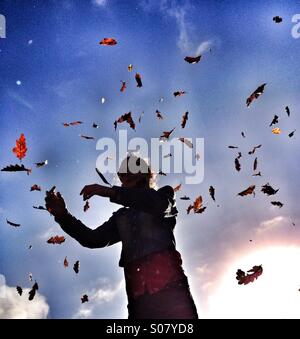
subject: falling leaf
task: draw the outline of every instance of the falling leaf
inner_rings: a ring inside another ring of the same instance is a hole
[[[120,91],[120,92],[124,92],[126,88],[126,82],[125,81],[121,81],[122,85]]]
[[[59,235],[52,237],[47,240],[47,243],[52,244],[63,244],[61,243],[65,242],[65,237],[63,236],[57,236]]]
[[[83,209],[85,213],[90,207],[88,200],[87,200],[85,204]]]
[[[73,269],[77,275],[79,273],[80,263],[79,261],[76,261],[73,267]]]
[[[84,294],[81,298],[81,303],[84,303],[89,301],[88,296],[89,295]]]
[[[288,134],[288,135],[290,138],[294,136],[294,133],[297,131],[295,130]]]
[[[247,107],[249,107],[253,100],[258,98],[264,91],[264,87],[266,86],[266,83],[265,83],[260,86],[247,98],[246,103]]]
[[[117,44],[117,41],[113,38],[104,38],[98,43],[101,45],[112,46]]]
[[[164,98],[162,96],[159,100],[160,103],[163,102]]]
[[[215,201],[215,188],[212,186],[210,186],[209,189],[209,193],[213,201]]]
[[[133,66],[134,65],[130,64],[128,66],[128,70],[130,73],[133,69]]]
[[[88,136],[80,134],[79,136],[84,139],[90,140],[94,140],[95,138],[91,136]]]
[[[257,157],[256,157],[253,164],[253,171],[256,171],[258,163]]]
[[[230,149],[237,149],[240,147],[236,146],[230,145],[227,147]]]
[[[22,160],[26,155],[27,150],[26,143],[26,139],[23,132],[18,140],[16,140],[16,145],[12,150],[14,154],[15,154],[18,159]]]
[[[32,287],[32,288],[29,292],[29,299],[30,301],[33,300],[37,290],[39,289],[39,287],[36,281],[35,283]]]
[[[80,121],[73,121],[75,122],[63,123],[64,128],[65,127],[74,126],[76,126],[84,123]]]
[[[47,211],[47,209],[43,206],[33,206],[34,209],[44,210]]]
[[[235,158],[235,169],[238,171],[242,170],[241,169],[241,165],[238,158]]]
[[[46,160],[42,162],[35,163],[36,167],[39,168],[44,166],[48,164],[48,160]]]
[[[199,153],[198,152],[195,156],[196,160],[199,161],[200,159],[201,158]]]
[[[242,156],[242,153],[240,152],[238,152],[237,160],[238,158],[239,160]]]
[[[202,196],[198,196],[195,200],[193,204],[188,206],[187,210],[187,214],[189,214],[192,209],[194,212],[195,213],[203,213],[205,210],[207,208],[202,206],[203,202]]]
[[[279,190],[280,189],[275,190],[272,186],[270,186],[268,182],[267,184],[263,185],[261,191],[265,194],[269,196],[271,195],[275,195]]]
[[[279,121],[279,117],[276,115],[274,115],[273,119],[270,124],[269,127],[271,127],[273,125],[278,123]]]
[[[132,118],[131,112],[129,112],[122,115],[122,116],[117,119],[114,123],[115,129],[116,131],[117,125],[117,124],[124,123],[122,122],[127,122],[132,129],[135,130],[135,124]]]
[[[24,164],[23,163],[20,167],[20,165],[16,164],[17,165],[10,165],[3,168],[0,170],[3,171],[11,172],[26,171],[27,173],[28,176],[32,171],[31,169],[25,168]]]
[[[175,97],[184,95],[185,94],[187,93],[184,91],[175,91],[173,94]]]
[[[277,207],[281,208],[285,205],[279,201],[272,201],[271,204],[275,206],[279,206]]]
[[[66,256],[63,263],[65,268],[67,268],[69,266],[69,262],[68,261]]]
[[[186,111],[182,117],[181,127],[184,128],[186,125],[187,119],[188,121],[188,116],[189,112],[187,110],[187,113]]]
[[[159,170],[158,174],[164,176],[168,175],[167,174],[163,172],[161,171],[163,170]]]
[[[245,133],[243,132],[241,132],[242,137],[245,138]]]
[[[273,128],[272,131],[273,134],[281,134],[281,129],[277,127],[278,128]]]
[[[33,280],[33,276],[32,273],[29,273],[28,277],[30,282],[34,281]]]
[[[193,145],[191,141],[186,138],[178,138],[178,140],[179,140],[184,143],[184,144],[190,148],[193,148]]]
[[[180,184],[178,185],[173,188],[174,192],[176,192],[180,190],[182,185],[183,184]]]
[[[280,23],[284,20],[279,16],[275,16],[274,18],[273,16],[273,21],[276,23]]]
[[[137,83],[137,87],[139,87],[139,88],[143,86],[142,83],[141,77],[139,73],[136,73],[135,78],[135,79]]]
[[[239,193],[238,194],[238,195],[243,196],[244,196],[248,195],[253,194],[255,195],[254,191],[255,189],[255,185],[252,185],[250,186],[246,189]]]
[[[110,186],[112,186],[106,179],[102,173],[96,168],[97,169],[95,169],[97,173],[100,177],[102,181],[106,184]]]
[[[168,158],[172,156],[172,153],[169,153],[165,155],[164,154],[163,158]]]
[[[39,185],[35,184],[32,186],[31,187],[30,191],[41,191],[41,187]]]
[[[96,124],[97,123],[93,123],[92,127],[95,128],[100,128],[100,125]]]
[[[160,136],[160,140],[164,140],[164,141],[169,139],[170,135],[172,134],[175,129],[174,127],[172,130],[168,131],[164,131],[162,135]]]
[[[156,117],[160,120],[164,119],[163,118],[163,117],[160,111],[158,110],[156,110]]]
[[[194,57],[186,56],[184,59],[185,61],[191,64],[195,64],[199,62],[201,58],[201,55]]]
[[[190,198],[189,197],[185,195],[185,196],[179,198],[182,200],[190,200]]]
[[[240,285],[244,284],[245,285],[251,282],[255,282],[253,281],[258,278],[263,272],[263,269],[261,265],[259,266],[252,266],[254,267],[246,272],[252,272],[251,274],[247,274],[243,271],[240,269],[237,270],[236,275],[236,279],[238,280],[238,284]]]
[[[286,114],[287,112],[288,117],[290,117],[290,110],[288,106],[286,106],[285,108]]]
[[[6,220],[7,224],[8,224],[14,227],[19,227],[22,225],[17,223],[12,222],[7,219]]]
[[[253,176],[262,176],[261,173],[262,172],[259,172],[252,175]]]
[[[22,296],[23,290],[20,286],[16,286],[17,293],[21,296]]]
[[[250,151],[247,153],[250,155],[255,153],[256,149],[258,149],[262,147],[262,144],[261,144],[257,146],[256,146]]]

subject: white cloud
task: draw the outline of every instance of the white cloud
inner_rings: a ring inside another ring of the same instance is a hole
[[[86,293],[89,298],[89,302],[83,305],[81,305],[79,310],[74,314],[72,318],[76,319],[97,318],[97,311],[95,310],[98,305],[109,303],[116,298],[120,291],[121,291],[125,288],[125,284],[123,280],[119,282],[116,286],[112,286],[108,284],[102,280],[100,283],[102,286],[95,288],[91,290]]]
[[[272,230],[277,229],[281,226],[283,226],[289,223],[288,218],[282,216],[278,216],[273,218],[272,219],[266,220],[260,223],[260,224],[256,230],[258,234],[259,234]]]
[[[28,301],[28,295],[29,289],[27,288],[23,289],[23,293],[21,297],[17,292],[15,287],[10,287],[5,284],[5,277],[0,274],[0,319],[43,319],[47,318],[49,311],[49,306],[46,301],[45,297],[37,293],[33,301]]]
[[[159,9],[162,13],[167,15],[175,19],[179,31],[179,35],[177,41],[177,45],[183,53],[188,53],[191,55],[198,55],[207,51],[212,46],[213,42],[212,40],[205,41],[200,43],[197,43],[190,38],[194,29],[194,28],[188,17],[189,14],[192,10],[190,3],[187,1],[180,2],[175,0],[176,1],[166,0],[160,0],[159,5]],[[145,0],[141,3],[141,7],[146,11],[155,10],[154,1],[149,1]]]
[[[107,1],[108,0],[93,0],[92,3],[96,6],[100,7],[104,7],[106,5]]]

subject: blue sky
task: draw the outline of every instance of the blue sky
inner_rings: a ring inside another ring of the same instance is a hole
[[[225,285],[223,294],[230,295],[236,308],[247,300],[250,290],[257,296],[269,292],[259,285],[278,272],[269,268],[265,251],[281,246],[278,253],[293,245],[300,261],[299,226],[299,134],[300,40],[292,37],[292,18],[300,9],[296,1],[122,1],[112,0],[82,1],[78,0],[20,1],[0,0],[0,13],[6,17],[6,39],[0,39],[0,132],[1,138],[0,167],[18,162],[11,150],[21,133],[26,135],[28,151],[23,163],[30,167],[36,162],[48,159],[49,165],[39,169],[33,168],[33,174],[1,172],[0,189],[0,273],[5,277],[8,290],[17,285],[31,287],[27,274],[31,273],[40,285],[39,296],[33,304],[11,292],[0,308],[0,317],[24,315],[30,317],[69,318],[75,317],[126,318],[126,295],[122,284],[123,274],[118,265],[120,245],[100,250],[87,250],[68,237],[65,244],[52,247],[46,243],[47,237],[62,233],[49,214],[31,207],[43,204],[44,192],[55,184],[64,196],[71,213],[91,227],[102,224],[118,207],[104,199],[93,198],[89,212],[85,213],[79,193],[84,185],[100,181],[94,170],[98,154],[95,142],[81,139],[78,134],[117,138],[112,123],[120,115],[131,110],[136,121],[142,110],[145,114],[135,133],[124,124],[119,127],[127,130],[129,138],[142,137],[148,140],[179,124],[183,112],[190,111],[185,133],[194,138],[205,138],[205,178],[200,185],[183,185],[179,196],[185,194],[193,198],[201,194],[208,208],[202,215],[186,215],[186,202],[178,201],[179,216],[175,234],[199,312],[200,317],[236,317],[235,309],[223,311],[217,290],[222,290],[224,276],[230,271],[232,279],[229,286]],[[236,268],[248,269],[257,264],[263,264],[266,273],[250,286],[238,286],[235,279]],[[260,186],[268,182],[280,191],[274,196],[285,204],[280,210],[270,205],[271,199],[259,192]],[[262,178],[252,177],[251,169],[254,158],[247,155],[248,150],[261,143],[263,147],[257,153]],[[245,100],[258,86],[267,82],[264,94],[247,109]],[[241,173],[234,170],[235,151],[227,148],[229,144],[239,145],[243,154]],[[176,185],[183,180],[180,175],[170,174],[159,179],[158,185]],[[279,317],[284,306],[280,298],[277,313],[271,313],[265,302],[258,306],[262,310],[261,317]],[[237,197],[236,194],[253,183],[257,185],[257,197]],[[281,135],[273,135],[268,127],[275,113],[280,117],[278,126],[283,130]],[[186,55],[196,55],[198,50],[203,56],[197,65],[189,65],[183,60]],[[99,46],[99,41],[105,37],[116,37],[118,44],[112,47]],[[208,188],[212,184],[215,188],[218,207],[209,199]],[[142,75],[143,87],[138,89],[133,78],[136,71]],[[76,277],[71,265],[78,259],[81,263],[81,271]],[[260,252],[261,262],[247,262],[246,257]],[[64,128],[61,122],[84,121],[80,126]],[[5,218],[23,224],[16,230],[6,224]],[[179,89],[187,90],[187,95],[175,99],[172,93]],[[83,306],[79,303],[83,293],[89,294],[91,301]],[[34,183],[41,185],[43,192],[29,192]],[[158,108],[166,118],[158,122],[154,114]],[[240,316],[251,317],[250,308],[238,311]],[[276,24],[271,20],[276,14],[284,18],[282,23]],[[128,82],[126,92],[120,93],[121,80]],[[66,255],[72,268],[64,269],[62,263]],[[299,269],[291,264],[282,275]],[[292,117],[287,117],[283,108],[289,105]],[[286,136],[293,129],[297,130],[293,139]],[[129,64],[135,65],[132,74],[126,69]],[[93,122],[101,124],[99,129],[91,128]],[[178,126],[174,136],[181,136]],[[246,139],[241,138],[241,131],[245,131]],[[285,295],[283,282],[281,294]],[[107,102],[101,104],[102,96]]]

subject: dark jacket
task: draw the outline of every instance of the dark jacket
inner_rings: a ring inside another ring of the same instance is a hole
[[[85,247],[92,248],[100,248],[112,245],[120,241],[122,242],[122,250],[119,265],[123,267],[132,262],[153,253],[169,249],[175,249],[175,242],[173,231],[176,221],[177,210],[175,206],[174,193],[173,188],[169,186],[164,186],[158,190],[141,188],[127,188],[114,186],[115,193],[115,199],[109,199],[113,202],[125,206],[114,212],[110,219],[100,226],[93,230],[87,227],[79,220],[68,213],[66,216],[54,219],[59,223],[63,230]]]

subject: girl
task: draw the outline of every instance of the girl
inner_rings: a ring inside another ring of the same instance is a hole
[[[53,190],[46,192],[46,207],[64,231],[79,242],[83,246],[90,248],[100,248],[112,245],[120,241],[122,242],[122,250],[119,265],[124,268],[128,306],[129,319],[198,319],[197,311],[189,289],[187,278],[183,271],[180,253],[176,251],[173,231],[176,223],[177,210],[175,204],[173,187],[165,186],[157,190],[150,188],[153,175],[150,168],[144,160],[131,154],[122,163],[118,173],[122,186],[108,187],[96,184],[85,186],[80,193],[85,201],[96,195],[109,198],[111,202],[124,206],[113,213],[112,217],[102,225],[93,230],[87,227],[80,221],[68,213],[65,203],[60,193]]]

